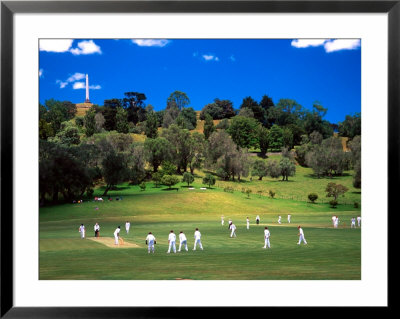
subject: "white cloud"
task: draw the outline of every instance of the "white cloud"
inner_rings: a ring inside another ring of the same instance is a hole
[[[359,39],[336,39],[338,40],[334,40],[326,42],[324,46],[326,52],[328,53],[343,50],[353,50],[358,49],[361,45],[361,43]]]
[[[237,61],[236,60],[236,59],[233,54],[228,58],[233,62]]]
[[[101,48],[97,45],[95,44],[93,40],[89,40],[87,41],[82,41],[77,44],[78,47],[76,48],[72,48],[69,50],[72,54],[76,55],[80,55],[82,54],[84,55],[97,53],[100,54],[102,53]]]
[[[167,45],[170,41],[165,39],[132,39],[132,42],[137,45],[139,46],[152,47],[163,47]]]
[[[312,47],[321,46],[328,40],[326,39],[296,39],[291,42],[291,45],[297,48],[306,48],[312,46]]]
[[[353,50],[358,49],[361,45],[360,39],[336,39],[332,40],[328,39],[298,39],[291,41],[291,45],[297,48],[303,48],[312,47],[323,46],[327,53],[344,50]]]
[[[64,81],[58,80],[56,80],[56,83],[59,84],[61,89],[66,87],[68,84],[69,83]]]
[[[39,69],[39,77],[40,79],[43,75],[43,69],[41,69],[43,68]]]
[[[39,42],[39,47],[40,51],[53,52],[61,53],[62,52],[68,52],[70,49],[72,45],[73,40],[71,39],[40,39]]]
[[[73,85],[73,89],[85,89],[86,87],[86,86],[85,82],[75,82]]]
[[[76,82],[73,84],[73,88],[74,90],[79,89],[86,89],[86,83],[84,82]],[[101,86],[99,85],[89,85],[89,89],[93,90],[97,90],[101,89]]]
[[[67,82],[74,82],[82,79],[85,78],[86,75],[82,73],[78,73],[78,72],[70,76],[67,80]]]
[[[219,59],[219,58],[213,55],[209,54],[210,55],[205,54],[203,55],[202,56],[205,61],[217,61],[218,63]]]

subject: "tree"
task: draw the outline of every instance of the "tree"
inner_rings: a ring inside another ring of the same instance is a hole
[[[305,112],[302,106],[294,100],[290,99],[280,99],[276,106],[276,124],[283,126],[290,124],[295,124],[299,122],[304,116]]]
[[[205,117],[204,127],[203,132],[206,140],[208,140],[210,136],[215,130],[215,129],[212,117],[208,114],[206,114]]]
[[[235,116],[231,121],[230,127],[226,130],[231,136],[236,145],[243,148],[257,147],[259,142],[258,139],[258,133],[257,135],[259,125],[255,119],[239,116]]]
[[[231,117],[235,116],[235,112],[233,108],[233,103],[229,100],[220,100],[216,98],[213,103],[208,104],[204,106],[200,114],[200,119],[203,120],[205,119],[205,115],[208,114],[215,120],[227,118],[231,118]]]
[[[348,188],[347,187],[340,184],[336,184],[331,182],[332,183],[328,183],[326,188],[325,191],[328,194],[325,196],[329,197],[333,197],[335,202],[336,201],[340,195],[344,195],[348,190]]]
[[[104,107],[103,107],[101,112],[104,117],[105,123],[104,121],[104,126],[105,130],[109,131],[116,130],[116,117],[117,109],[122,106],[122,101],[119,99],[107,99],[109,100],[104,100]]]
[[[124,109],[122,107],[118,107],[120,108],[117,108],[116,119],[116,128],[117,132],[122,133],[127,133],[129,132],[128,117],[128,112]]]
[[[339,128],[339,135],[342,136],[348,137],[351,139],[358,135],[361,135],[361,114],[356,112],[353,116],[349,115],[346,116],[344,121],[339,123],[338,130]]]
[[[156,138],[150,138],[146,139],[144,144],[145,156],[147,160],[153,168],[153,172],[157,172],[159,167],[163,161],[170,160],[171,158],[171,150],[172,146],[169,141],[162,137],[158,137]]]
[[[125,110],[126,108],[127,114],[127,120],[130,122],[134,123],[135,125],[139,122],[142,122],[146,120],[146,111],[144,107],[145,106],[144,101],[147,99],[144,93],[136,92],[125,92],[124,95],[125,96],[122,101],[123,101],[123,106]]]
[[[215,184],[216,180],[214,176],[211,174],[207,173],[203,179],[203,184],[209,185],[208,186],[210,189],[211,187],[211,186]]]
[[[179,91],[175,91],[171,93],[167,100],[167,109],[173,106],[177,107],[180,111],[181,110],[186,106],[189,105],[190,101],[186,93]]]
[[[106,196],[109,190],[116,185],[128,179],[129,175],[129,170],[128,170],[126,157],[121,153],[117,153],[112,149],[105,157],[102,162],[102,174],[106,183],[106,188],[102,196]]]
[[[160,171],[153,173],[152,175],[152,179],[154,183],[156,188],[161,184],[161,181],[163,176],[162,172],[158,172]]]
[[[282,177],[282,181],[288,181],[288,177],[290,176],[294,176],[295,174],[296,169],[295,165],[290,159],[286,157],[282,157],[279,163],[279,165],[281,172]]]
[[[279,125],[274,124],[271,128],[269,132],[269,147],[273,150],[280,150],[283,146],[283,134],[282,130]]]
[[[172,163],[169,161],[163,161],[162,165],[160,166],[162,167],[161,172],[164,175],[173,175],[176,171],[176,166]]]
[[[254,176],[258,176],[260,181],[262,178],[268,175],[266,162],[262,160],[257,160],[253,163],[252,174]]]
[[[156,138],[158,134],[158,124],[157,115],[153,112],[148,112],[146,121],[145,130],[145,135],[149,138]]]
[[[258,130],[258,137],[259,145],[261,153],[261,156],[265,157],[269,147],[269,130],[261,126],[260,126]]]
[[[266,121],[266,117],[265,110],[259,105],[257,101],[255,101],[252,97],[248,96],[249,97],[244,98],[240,107],[240,109],[249,108],[253,112],[254,116],[255,119],[260,123],[264,125],[265,125]]]
[[[94,108],[92,106],[86,113],[84,117],[85,134],[88,138],[97,132],[95,116],[96,116],[96,112]]]
[[[361,136],[357,135],[348,143],[348,145],[351,151],[351,160],[354,172],[355,172],[353,179],[353,186],[356,188],[361,188]]]
[[[318,199],[318,195],[315,193],[311,193],[308,195],[308,199],[313,203],[316,203],[314,202]]]
[[[138,144],[134,145],[132,143],[130,150],[128,159],[129,177],[131,184],[135,185],[140,183],[144,180],[146,176],[145,163],[145,153],[144,148],[142,144]]]
[[[192,182],[193,184],[194,178],[194,176],[189,172],[184,172],[182,182],[186,182],[188,184],[188,188]]]
[[[182,109],[178,117],[182,117],[184,125],[183,129],[184,128],[191,130],[195,129],[197,125],[197,117],[196,113],[193,108],[189,107],[191,108],[186,108]]]
[[[97,114],[96,112],[95,118],[96,132],[101,132],[105,123],[105,119],[102,113],[98,112]]]
[[[288,127],[284,127],[282,130],[282,135],[283,145],[286,147],[291,148],[289,149],[293,148],[294,144],[294,141],[293,134],[290,128]]]
[[[194,133],[190,135],[189,142],[189,150],[188,163],[191,174],[194,174],[194,169],[199,168],[200,168],[203,161],[204,154],[205,150],[205,139],[203,134],[196,132],[194,132]]]
[[[163,118],[162,126],[163,128],[167,128],[171,125],[175,123],[177,118],[178,118],[180,112],[178,108],[179,107],[177,107],[173,105],[166,109]]]
[[[277,178],[281,176],[281,169],[279,165],[278,161],[274,160],[272,161],[267,161],[267,172],[269,176],[273,178]]]
[[[46,140],[50,137],[54,136],[54,132],[52,126],[43,119],[40,119],[39,122],[39,138],[45,140]]]
[[[161,180],[161,183],[166,186],[168,186],[168,187],[170,190],[172,185],[173,186],[179,183],[179,181],[178,177],[170,175],[164,175]]]
[[[67,121],[61,123],[61,127],[56,136],[52,137],[51,137],[47,140],[57,143],[62,144],[66,146],[77,145],[80,143],[80,137],[78,128],[71,122]]]

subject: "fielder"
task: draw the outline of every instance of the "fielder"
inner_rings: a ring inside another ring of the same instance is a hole
[[[231,230],[232,221],[233,220],[229,219],[228,224],[228,229]]]
[[[221,219],[221,224],[223,227],[224,223],[224,217],[222,214]]]
[[[246,220],[247,226],[248,231],[249,230],[250,222],[248,216]]]
[[[281,224],[281,216],[279,214],[278,219],[278,223]]]
[[[263,248],[264,248],[264,249],[268,247],[269,249],[270,247],[270,239],[269,241],[270,235],[270,230],[269,232],[268,227],[265,227],[264,234],[265,244]]]
[[[80,228],[79,226],[79,231],[81,234],[81,239],[85,239],[85,228],[84,224],[81,224]]]
[[[128,222],[127,220],[125,225],[126,231],[126,233],[129,234],[130,224],[129,220]]]
[[[150,253],[151,249],[153,254],[155,252],[155,248],[154,246],[156,243],[156,239],[152,233],[150,231],[146,238],[146,241],[145,241],[148,246],[148,253]]]
[[[187,243],[187,239],[184,233],[181,231],[179,235],[180,242],[178,252],[182,251],[181,250],[182,245],[186,246],[185,247],[185,250],[188,251]]]
[[[336,216],[335,215],[334,228],[338,228],[339,220],[340,219]]]
[[[351,220],[351,228],[356,228],[356,223],[355,225],[356,221],[355,217],[354,216]]]
[[[291,221],[291,216],[292,215],[288,214],[288,223],[292,222]]]
[[[94,226],[95,237],[99,237],[99,235],[100,227],[98,223],[96,221],[96,224]]]
[[[176,236],[173,231],[174,230],[171,230],[169,235],[168,240],[169,247],[167,253],[169,254],[171,250],[171,248],[173,248],[173,252],[176,253]]]
[[[334,214],[332,217],[332,224],[334,228],[335,226],[336,217]]]
[[[120,226],[118,226],[114,232],[115,245],[119,245],[119,240]]]
[[[202,244],[201,241],[201,234],[197,227],[194,234],[195,243],[194,244],[194,249],[192,250],[196,250],[196,247],[198,243],[199,245],[201,250],[203,250]]]
[[[361,227],[361,218],[359,215],[357,218],[358,227]]]
[[[256,217],[256,224],[258,225],[260,221],[260,218],[258,214]]]
[[[300,245],[303,240],[304,242],[305,246],[307,243],[306,239],[305,239],[303,230],[302,229],[299,225],[298,227],[299,233],[298,232],[299,240],[298,245]]]
[[[231,237],[236,237],[235,230],[236,230],[236,226],[232,223],[231,228],[231,233],[230,237],[233,238]]]

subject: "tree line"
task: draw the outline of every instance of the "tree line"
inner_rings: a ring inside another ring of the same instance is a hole
[[[185,174],[185,181],[190,180],[189,174],[194,175],[195,169],[204,169],[223,180],[239,180],[250,175],[257,176],[261,181],[264,176],[269,176],[287,181],[289,177],[294,175],[296,168],[295,161],[301,165],[311,167],[317,177],[341,175],[343,171],[351,168],[355,169],[354,186],[361,187],[361,145],[360,141],[361,125],[360,113],[346,117],[345,121],[336,126],[340,135],[346,134],[350,139],[348,146],[351,152],[344,152],[340,139],[332,136],[335,126],[323,119],[327,110],[317,103],[310,113],[293,100],[281,99],[275,106],[271,98],[265,95],[259,103],[249,97],[244,98],[239,111],[233,109],[232,101],[216,99],[201,110],[200,117],[204,119],[204,133],[191,132],[197,125],[196,112],[189,106],[190,100],[184,92],[175,91],[168,97],[165,110],[155,112],[151,105],[145,105],[146,95],[136,92],[127,92],[122,99],[105,100],[103,106],[93,105],[83,117],[76,117],[76,105],[67,101],[46,100],[44,105],[39,104],[39,132],[40,198],[42,203],[48,198],[58,202],[60,193],[65,200],[92,194],[95,184],[102,181],[106,184],[104,194],[121,182],[128,181],[135,185],[151,179],[157,184],[171,183],[171,176]],[[268,151],[282,151],[281,161],[265,160]],[[134,142],[130,133],[140,133],[146,135],[144,142]],[[254,161],[250,159],[249,149],[258,150],[259,157]],[[213,119],[220,119],[219,125],[214,126]]]

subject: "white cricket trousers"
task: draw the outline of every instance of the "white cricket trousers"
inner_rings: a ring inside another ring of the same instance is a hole
[[[186,240],[182,242],[180,242],[178,250],[179,253],[181,250],[182,245],[184,245],[186,251],[188,251],[187,242]]]
[[[149,254],[151,250],[154,254],[155,249],[154,242],[154,241],[149,241],[148,246],[148,252]]]
[[[232,230],[230,237],[236,237],[235,230]]]
[[[270,242],[269,238],[265,238],[265,243],[264,248],[266,248],[266,247],[270,248]]]
[[[247,229],[249,229],[249,223],[247,223]]]
[[[85,231],[81,231],[81,238],[84,239],[85,237]]]
[[[298,244],[300,244],[303,240],[305,245],[306,243],[307,245],[307,242],[304,236],[305,235],[301,235],[299,236],[299,240]]]
[[[119,243],[119,242],[118,238],[119,240],[118,236],[114,236],[115,240],[115,244],[118,245]]]
[[[202,244],[200,239],[196,239],[195,241],[194,248],[193,250],[197,250],[196,249],[197,244],[199,244],[201,250],[203,250]]]
[[[170,241],[168,251],[169,254],[171,250],[172,247],[174,253],[176,253],[176,245],[175,241]]]

